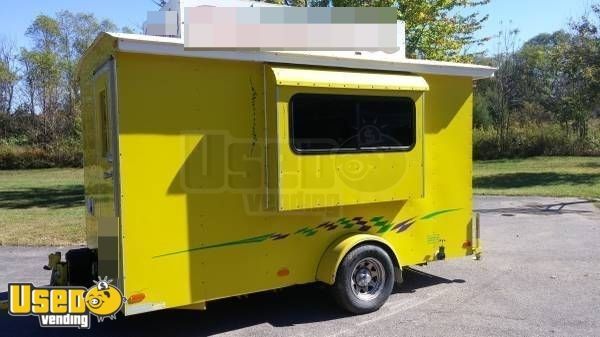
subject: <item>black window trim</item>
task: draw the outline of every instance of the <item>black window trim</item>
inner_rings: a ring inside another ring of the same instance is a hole
[[[406,152],[412,151],[416,145],[417,141],[417,129],[416,124],[417,120],[416,103],[413,98],[406,96],[386,96],[364,95],[319,93],[311,92],[298,92],[293,94],[288,103],[289,144],[293,153],[297,155],[312,155],[355,154],[373,153]],[[322,150],[318,149],[303,149],[297,148],[295,144],[293,116],[294,113],[293,104],[294,99],[299,95],[307,95],[338,96],[349,96],[366,97],[389,98],[398,98],[412,102],[411,120],[410,120],[413,132],[412,137],[412,144],[408,146],[383,146],[368,148],[366,147],[354,149],[348,149],[338,148]]]

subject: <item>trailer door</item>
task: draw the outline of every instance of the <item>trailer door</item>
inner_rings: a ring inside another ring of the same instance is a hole
[[[89,170],[87,179],[91,179],[94,183],[89,185],[91,190],[85,192],[90,196],[92,207],[88,206],[88,214],[95,218],[97,225],[98,276],[112,278],[122,287],[119,276],[118,260],[119,254],[119,229],[120,201],[118,165],[118,137],[116,112],[117,108],[116,95],[115,62],[112,58],[94,72],[94,96],[96,135],[94,148],[95,158],[95,167]]]

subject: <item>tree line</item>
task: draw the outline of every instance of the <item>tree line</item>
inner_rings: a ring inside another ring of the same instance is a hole
[[[77,77],[77,66],[80,59],[99,33],[105,31],[113,31],[134,32],[126,27],[120,29],[108,19],[100,20],[90,13],[73,13],[69,11],[62,11],[53,16],[38,15],[23,34],[30,40],[30,47],[17,48],[14,42],[0,38],[0,168],[14,166],[81,165],[81,132],[79,83]]]
[[[483,159],[547,154],[554,155],[600,155],[600,123],[598,117],[600,82],[600,4],[592,5],[588,14],[574,20],[563,30],[537,36],[518,47],[518,29],[508,29],[496,37],[476,37],[488,18],[478,11],[491,0],[265,0],[269,2],[298,6],[391,6],[397,9],[398,19],[405,21],[407,57],[494,65],[498,70],[493,79],[477,81],[474,97],[475,157]],[[76,72],[79,60],[101,31],[133,32],[128,28],[119,28],[109,20],[100,20],[92,14],[63,11],[53,16],[38,15],[24,33],[30,41],[29,48],[18,48],[10,41],[0,39],[0,168],[63,166],[81,166],[81,127],[79,85]],[[490,57],[481,52],[481,45],[494,38],[499,47]]]
[[[120,30],[110,20],[100,20],[92,14],[63,11],[53,16],[39,14],[23,34],[31,41],[29,48],[19,48],[5,40],[0,43],[0,168],[26,168],[56,166],[81,166],[81,127],[79,86],[76,73],[78,61],[100,32]],[[297,6],[379,6],[395,6],[398,11],[398,18],[405,21],[407,26],[407,51],[410,57],[414,57],[455,61],[471,61],[476,54],[466,53],[464,47],[481,44],[483,40],[475,39],[475,33],[487,18],[476,12],[466,15],[461,15],[459,9],[473,8],[486,4],[490,0],[404,0],[400,2],[389,0],[360,1],[356,0],[266,0],[271,2]],[[125,32],[132,32],[127,28],[121,28]]]
[[[600,3],[591,6],[588,13],[571,21],[565,29],[554,32],[537,35],[517,48],[518,29],[508,29],[498,35],[498,52],[492,57],[480,57],[477,62],[496,66],[498,70],[493,79],[476,82],[474,120],[476,128],[476,155],[481,158],[540,155],[600,155],[600,124],[598,120],[600,109]]]

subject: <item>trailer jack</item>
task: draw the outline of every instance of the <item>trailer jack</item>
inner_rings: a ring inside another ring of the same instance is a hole
[[[473,259],[476,260],[481,260],[482,250],[480,239],[480,214],[476,212],[472,220],[474,224],[473,229],[473,249],[472,247],[473,255]]]
[[[62,256],[61,252],[56,252],[48,255],[48,264],[43,267],[44,270],[51,270],[50,286],[63,286],[67,285],[68,271],[67,262],[62,261]]]
[[[48,255],[48,264],[43,267],[43,269],[51,271],[50,286],[78,286],[89,287],[93,284],[93,280],[97,278],[97,253],[96,249],[80,248],[69,250],[65,255],[65,261],[63,261],[61,252],[56,252]]]
[[[437,253],[436,254],[436,259],[440,261],[445,260],[446,256],[445,251],[445,246],[441,245],[438,249]]]

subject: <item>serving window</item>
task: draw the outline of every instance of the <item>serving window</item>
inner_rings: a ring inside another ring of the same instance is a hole
[[[336,69],[303,68],[290,66],[270,66],[266,76],[266,155],[267,161],[265,175],[267,196],[266,201],[267,208],[280,211],[288,211],[405,200],[422,197],[424,190],[423,172],[424,134],[424,102],[429,86],[423,77],[412,74]]]

